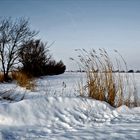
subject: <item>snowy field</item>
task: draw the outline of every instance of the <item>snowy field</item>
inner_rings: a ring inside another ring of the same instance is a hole
[[[70,140],[93,140],[100,139],[109,140],[113,139],[117,140],[122,139],[126,140],[127,139],[133,140],[134,139],[140,139],[140,107],[130,109],[126,106],[122,106],[118,108],[114,108],[104,102],[98,101],[91,99],[80,97],[78,94],[78,85],[79,81],[83,80],[83,84],[85,81],[83,73],[66,73],[61,75],[55,76],[42,77],[36,80],[36,86],[33,91],[29,91],[22,88],[13,83],[11,84],[0,84],[0,91],[6,91],[11,88],[10,94],[18,94],[20,95],[25,94],[25,100],[9,103],[5,101],[1,101],[0,106],[0,140]],[[138,86],[138,94],[140,91],[140,74],[135,74],[137,86]]]

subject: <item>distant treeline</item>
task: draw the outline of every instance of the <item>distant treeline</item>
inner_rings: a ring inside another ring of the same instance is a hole
[[[112,71],[115,73],[140,73],[140,70],[135,70],[137,71],[133,70],[129,70],[127,71],[121,70],[122,71],[117,70]],[[87,71],[81,70],[69,70],[66,72],[85,72]],[[97,71],[99,70],[95,71],[95,72],[99,72]]]

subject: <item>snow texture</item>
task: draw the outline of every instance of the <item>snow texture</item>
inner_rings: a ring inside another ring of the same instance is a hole
[[[98,101],[88,98],[84,98],[76,95],[76,84],[81,78],[82,74],[67,73],[57,76],[44,77],[35,80],[37,85],[35,91],[27,91],[23,88],[17,87],[15,89],[16,84],[1,84],[0,90],[3,91],[9,88],[15,88],[11,92],[22,94],[26,92],[26,99],[16,102],[9,103],[7,102],[1,102],[0,107],[0,140],[67,140],[71,139],[73,140],[77,140],[112,139],[140,139],[140,107],[135,108],[131,109],[125,106],[122,106],[118,108],[113,108],[108,104],[104,102]],[[139,82],[138,76],[137,81]],[[50,85],[48,90],[48,85]]]

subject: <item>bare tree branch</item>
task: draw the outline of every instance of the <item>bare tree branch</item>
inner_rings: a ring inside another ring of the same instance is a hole
[[[27,41],[32,39],[37,33],[39,33],[33,30],[32,32],[29,26],[29,20],[25,19],[26,18],[21,18],[17,19],[14,21],[10,18],[6,18],[1,20],[0,21],[0,60],[2,65],[2,69],[4,73],[4,77],[5,81],[7,81],[9,72],[12,68],[15,63],[15,62],[18,58],[18,52],[20,48],[21,44]]]

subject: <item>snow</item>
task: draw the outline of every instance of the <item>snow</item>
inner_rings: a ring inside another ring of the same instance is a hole
[[[133,108],[129,108],[125,106],[122,106],[118,108],[114,108],[105,102],[95,100],[78,96],[77,91],[77,85],[79,80],[84,79],[85,75],[80,73],[67,73],[55,76],[43,77],[36,79],[36,88],[33,92],[20,87],[14,84],[9,84],[5,83],[0,85],[0,90],[3,91],[10,89],[12,89],[10,94],[22,94],[26,93],[24,100],[10,103],[8,102],[1,102],[0,107],[0,140],[32,140],[34,139],[41,140],[49,139],[47,140],[67,140],[71,139],[76,140],[110,139],[139,139],[140,135],[140,107]],[[140,81],[140,75],[136,73],[136,82],[139,83]]]

